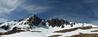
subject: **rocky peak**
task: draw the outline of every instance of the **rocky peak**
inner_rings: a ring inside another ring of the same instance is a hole
[[[48,28],[48,26],[55,27],[60,27],[64,28],[66,24],[67,25],[70,25],[71,27],[76,23],[70,23],[69,21],[62,19],[55,18],[49,19],[48,20],[39,18],[37,15],[33,15],[35,16],[28,17],[27,19],[21,19],[21,20],[17,22],[18,21],[14,21],[10,22],[12,21],[8,22],[3,23],[5,24],[0,23],[1,25],[0,29],[1,28],[2,28],[6,30],[7,30],[7,27],[9,30],[9,26],[12,26],[10,25],[14,26],[15,24],[15,27],[26,29],[30,28],[30,29],[34,27],[32,26],[36,27],[34,26],[41,27]],[[48,23],[48,24],[47,25],[47,23]],[[3,26],[2,27],[2,25],[3,25]],[[6,25],[7,25],[7,26],[6,27]]]
[[[26,23],[30,25],[32,25],[32,24],[37,26],[38,25],[39,25],[42,20],[43,19],[41,19],[36,15],[30,17],[29,18]]]
[[[56,19],[47,20],[47,21],[49,24],[49,26],[55,27],[55,26],[59,27],[64,25],[65,21],[66,20],[56,18]]]
[[[69,21],[62,19],[54,18],[46,20],[44,19],[39,18],[37,15],[36,15],[29,17],[29,18],[25,24],[27,24],[31,26],[33,25],[38,26],[40,25],[47,26],[46,22],[48,22],[48,26],[56,27],[54,26],[59,27],[65,28],[64,27],[64,25],[70,25],[71,27],[76,23],[70,23]]]
[[[70,25],[72,27],[75,23],[74,22],[70,23],[69,21],[62,19],[54,18],[56,19],[52,19],[48,20],[47,21],[49,25],[50,26],[55,27],[55,26],[64,28],[64,25]]]

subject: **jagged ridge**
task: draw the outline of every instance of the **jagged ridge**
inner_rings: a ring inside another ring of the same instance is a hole
[[[61,19],[58,19],[58,18],[47,19],[46,21],[45,19],[41,19],[41,18],[39,18],[38,16],[35,15],[34,16],[31,16],[25,19],[15,20],[14,21],[10,21],[10,22],[3,22],[3,23],[0,23],[0,29],[4,29],[5,30],[5,32],[0,32],[0,35],[8,35],[9,34],[17,33],[17,32],[25,32],[25,31],[30,31],[30,32],[41,32],[41,30],[38,30],[38,31],[32,31],[34,28],[45,28],[46,29],[50,28],[50,30],[53,28],[53,29],[55,29],[55,30],[53,30],[55,34],[55,32],[61,32],[62,33],[62,32],[65,33],[65,32],[71,32],[71,31],[74,31],[79,29],[89,29],[94,27],[92,27],[92,25],[86,26],[84,27],[85,24],[84,23],[75,23],[75,22],[70,22],[67,20],[61,18]],[[67,30],[66,28],[68,24],[70,26]],[[79,24],[77,27],[74,27],[76,24]],[[60,30],[60,29],[63,29],[63,30]],[[79,25],[81,25],[80,27]],[[58,29],[59,31],[57,31]],[[52,28],[49,27],[52,27]],[[82,25],[81,24],[82,24]],[[65,29],[65,30],[64,29]]]
[[[47,24],[48,22],[48,26],[57,27],[55,26],[64,28],[64,24],[69,25],[71,25],[71,27],[76,23],[71,23],[68,21],[63,19],[53,18],[55,19],[44,20],[40,18],[35,15],[30,17],[26,19],[24,19],[16,20],[12,21],[12,25],[11,22],[6,22],[8,23],[4,22],[6,23],[0,23],[1,27],[0,25],[0,28],[6,29],[5,30],[9,29],[9,26],[7,26],[11,24],[12,26],[13,24],[16,25],[29,25],[30,27],[30,28],[34,26],[38,26],[42,25],[43,26],[47,26],[46,22]],[[5,26],[5,24],[6,24],[6,25]]]

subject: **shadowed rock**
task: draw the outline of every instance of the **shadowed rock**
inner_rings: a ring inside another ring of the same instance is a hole
[[[25,24],[29,24],[31,27],[33,25],[38,26],[42,20],[43,19],[41,19],[35,15],[31,17],[30,17]]]
[[[5,30],[8,30],[9,28],[8,24],[7,26],[5,25],[1,27],[0,28],[1,28]]]
[[[63,35],[50,35],[52,36],[47,36],[50,37],[58,37]]]
[[[13,30],[11,30],[7,32],[0,32],[0,35],[7,35],[16,33],[23,32],[25,31],[20,29],[19,29],[16,27],[14,27]]]
[[[59,27],[64,25],[65,21],[62,19],[56,19],[58,18],[54,19],[48,20],[46,21],[50,24],[48,25],[54,27],[56,26]]]
[[[75,26],[75,23],[70,23],[69,21],[61,19],[56,18],[56,19],[47,20],[47,21],[49,24],[49,26],[55,27],[55,26],[64,28],[64,25],[70,25],[72,28],[74,24]]]

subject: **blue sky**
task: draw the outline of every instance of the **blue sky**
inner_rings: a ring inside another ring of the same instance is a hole
[[[98,24],[97,21],[98,23],[98,1],[96,0],[0,0],[0,16],[1,22],[4,21],[9,21],[22,18],[26,18],[27,17],[35,14],[39,16],[39,17],[43,19],[54,18],[64,18],[71,21],[75,21],[78,22],[76,21],[82,22],[86,22],[96,24]]]

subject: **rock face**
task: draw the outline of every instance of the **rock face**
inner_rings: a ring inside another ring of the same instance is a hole
[[[31,17],[29,17],[29,18],[25,24],[29,24],[30,26],[35,25],[36,26],[40,25],[47,26],[46,22],[50,23],[49,24],[48,26],[56,27],[60,27],[64,28],[64,24],[69,25],[73,26],[72,25],[69,21],[63,19],[59,19],[57,18],[48,20],[42,19],[35,15]]]
[[[3,25],[5,26],[1,26],[0,28],[5,29],[3,30],[8,30],[9,28],[9,26]]]
[[[64,28],[64,25],[70,25],[71,27],[76,23],[71,23],[68,21],[63,19],[59,19],[58,18],[54,19],[48,20],[47,21],[49,24],[49,26],[55,27],[55,26]]]
[[[32,25],[38,26],[42,20],[43,19],[41,19],[35,15],[31,17],[27,20],[27,24]]]
[[[50,24],[48,25],[54,27],[56,26],[59,27],[64,25],[65,21],[62,19],[56,19],[58,18],[54,19],[48,20],[46,21]]]

